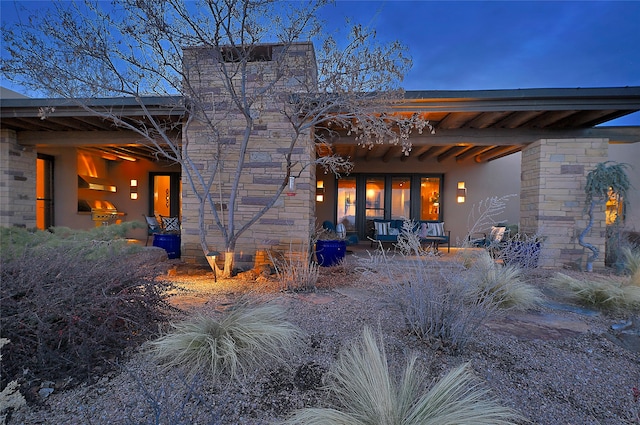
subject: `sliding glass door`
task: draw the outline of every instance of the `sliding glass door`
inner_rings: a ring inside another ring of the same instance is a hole
[[[374,219],[401,219],[406,218],[414,220],[442,220],[443,216],[442,212],[441,195],[443,180],[443,175],[373,175],[357,174],[339,179],[337,184],[336,223],[343,223],[348,233],[357,233],[361,239],[365,239],[371,231]]]

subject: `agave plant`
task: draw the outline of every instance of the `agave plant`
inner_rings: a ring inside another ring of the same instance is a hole
[[[284,310],[278,306],[270,304],[254,306],[244,303],[235,308],[220,320],[207,316],[201,315],[180,323],[172,324],[172,331],[149,343],[148,350],[151,355],[166,368],[177,367],[184,367],[189,377],[201,372],[206,372],[215,377],[227,372],[232,378],[251,367],[261,366],[271,362],[279,362],[290,352],[294,350],[300,339],[301,331],[287,320]]]
[[[394,379],[390,373],[385,350],[370,330],[365,328],[361,339],[342,352],[328,377],[328,387],[340,404],[334,408],[305,408],[294,413],[285,423],[308,425],[318,424],[331,425],[416,425],[490,424],[495,425],[513,424],[522,419],[517,412],[499,405],[480,384],[466,364],[453,369],[427,392],[421,390],[425,377],[416,371],[416,356],[410,357],[400,380]]]

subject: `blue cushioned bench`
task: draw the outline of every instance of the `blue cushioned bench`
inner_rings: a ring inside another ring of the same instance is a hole
[[[422,242],[431,244],[436,251],[440,244],[447,244],[447,252],[450,252],[450,231],[444,230],[444,222],[433,220],[422,220],[415,223],[415,227],[413,231],[419,234]],[[389,243],[396,243],[404,225],[404,220],[399,219],[393,220],[373,219],[373,234],[371,244],[374,242]]]

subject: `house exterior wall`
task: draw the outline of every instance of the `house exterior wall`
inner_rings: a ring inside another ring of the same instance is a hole
[[[626,172],[633,186],[627,195],[624,225],[624,229],[628,231],[640,232],[640,142],[635,143],[621,144],[609,144],[608,155],[609,160],[628,165]]]
[[[587,252],[578,242],[579,233],[587,227],[588,217],[584,212],[585,198],[584,187],[587,175],[597,164],[608,160],[608,139],[541,139],[525,147],[522,153],[520,220],[520,231],[527,234],[535,234],[545,237],[541,253],[541,267],[561,267],[571,265],[584,266],[586,262]],[[594,210],[594,226],[584,242],[592,244],[600,250],[600,255],[593,267],[604,267],[605,216],[603,206]]]
[[[289,94],[308,89],[302,85],[315,86],[317,80],[315,58],[312,44],[293,45],[284,59],[287,78],[278,80],[272,90],[273,96],[266,97],[259,110],[250,134],[249,149],[244,155],[244,163],[237,192],[238,200],[235,210],[234,226],[235,230],[249,221],[273,198],[286,175],[284,156],[289,149],[292,137],[292,127],[279,111],[278,94]],[[310,135],[303,135],[294,149],[292,161],[301,164],[292,171],[297,176],[295,196],[281,195],[274,206],[238,238],[235,250],[235,262],[239,267],[247,268],[266,261],[264,250],[308,247],[315,213],[315,167],[308,166],[315,157],[315,150]],[[243,115],[233,109],[221,75],[218,60],[208,49],[195,48],[185,50],[184,60],[191,84],[195,84],[199,92],[212,93],[212,105],[207,114],[216,124],[221,148],[218,152],[222,166],[210,191],[215,202],[224,204],[219,209],[221,221],[228,226],[229,214],[228,207],[236,165],[240,161],[241,147],[246,121]],[[205,262],[204,249],[200,240],[199,215],[199,201],[191,186],[188,170],[183,169],[182,228],[182,258],[189,262]],[[215,143],[210,143],[210,130],[204,122],[196,119],[186,130],[185,136],[189,141],[186,153],[199,170],[210,170],[214,165]],[[261,61],[248,63],[247,83],[249,93],[255,85],[268,83],[276,78],[280,61]],[[211,212],[206,211],[203,222],[207,233],[207,250],[225,252],[225,242]],[[281,54],[278,46],[274,46],[274,56]]]
[[[11,130],[4,129],[0,131],[0,174],[2,178],[0,182],[0,225],[8,227],[13,226],[31,228],[36,227],[36,162],[37,154],[35,149],[19,145],[17,141],[17,133]]]

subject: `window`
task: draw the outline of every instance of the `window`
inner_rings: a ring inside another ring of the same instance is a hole
[[[408,218],[411,216],[410,212],[411,210],[410,205],[411,195],[410,191],[411,187],[411,177],[392,177],[391,182],[391,219],[399,219]]]
[[[441,179],[438,177],[427,177],[425,178],[421,178],[420,185],[420,209],[419,220],[439,220],[441,207],[440,200],[440,185]]]
[[[337,184],[336,213],[336,223],[343,223],[348,233],[356,233],[362,238],[366,238],[369,233],[375,219],[384,219],[443,220],[441,197],[441,192],[443,181],[442,175],[377,175],[354,174],[338,179]]]
[[[337,223],[341,223],[344,225],[347,232],[356,232],[356,177],[346,177],[338,180],[337,201]]]
[[[384,177],[371,177],[366,179],[365,187],[366,199],[366,217],[371,219],[378,218],[385,218],[385,181]]]

